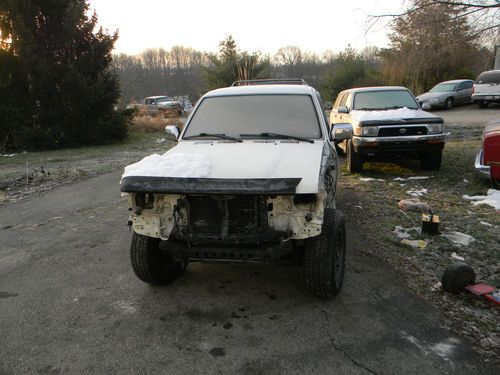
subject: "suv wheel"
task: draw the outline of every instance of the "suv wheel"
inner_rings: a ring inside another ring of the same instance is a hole
[[[362,171],[363,165],[363,156],[355,152],[354,147],[352,143],[352,140],[349,140],[347,146],[347,168],[349,173],[354,173]]]
[[[306,288],[310,293],[319,297],[330,298],[336,295],[341,289],[343,284],[345,269],[346,239],[345,220],[344,216],[340,210],[332,209],[325,209],[323,225],[322,231],[320,235],[308,239],[304,253],[303,266],[303,275]]]
[[[154,285],[165,285],[175,280],[183,274],[187,266],[186,262],[175,261],[170,255],[163,252],[159,247],[159,239],[138,234],[134,232],[132,237],[132,241],[130,251],[131,262],[134,272],[138,278],[147,283]]]
[[[486,101],[478,101],[478,104],[479,108],[487,108],[489,103]]]
[[[450,109],[452,108],[454,103],[453,102],[453,98],[447,98],[445,102],[445,107],[446,109]]]
[[[424,170],[439,170],[441,165],[442,159],[442,150],[437,150],[439,151],[434,151],[426,153],[421,156],[421,168]]]

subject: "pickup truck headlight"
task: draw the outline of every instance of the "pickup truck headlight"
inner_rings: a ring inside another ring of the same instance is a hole
[[[361,128],[361,135],[366,136],[377,136],[378,134],[378,126],[365,126]]]
[[[442,133],[443,129],[443,125],[442,123],[439,123],[435,124],[428,124],[428,134],[437,134]]]

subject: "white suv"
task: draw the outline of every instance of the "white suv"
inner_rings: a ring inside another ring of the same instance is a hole
[[[487,108],[490,103],[500,103],[500,70],[492,70],[490,71],[486,71],[480,74],[475,81],[473,88],[472,100],[478,103],[479,108]]]
[[[313,294],[323,297],[330,297],[341,291],[344,275],[346,239],[344,215],[336,208],[335,197],[339,169],[338,160],[318,91],[299,80],[259,80],[238,82],[234,87],[218,89],[207,93],[198,102],[179,136],[177,145],[163,155],[152,155],[126,168],[121,183],[121,191],[129,193],[130,224],[133,230],[131,253],[132,267],[139,279],[151,284],[166,284],[183,274],[188,262],[283,262],[302,266],[306,288]]]
[[[423,111],[414,96],[407,88],[401,87],[383,86],[385,87],[371,87],[355,88],[343,91],[338,96],[333,106],[330,116],[330,121],[334,129],[334,133],[337,145],[347,154],[347,164],[349,172],[361,172],[364,161],[375,161],[394,160],[398,158],[414,158],[420,160],[422,169],[431,170],[439,170],[441,163],[443,150],[446,136],[443,132],[443,119],[430,113]]]

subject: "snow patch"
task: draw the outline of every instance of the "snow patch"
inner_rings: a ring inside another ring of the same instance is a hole
[[[168,152],[162,155],[154,154],[146,157],[136,163],[126,166],[122,178],[129,176],[171,177],[180,177],[203,178],[208,176],[210,172],[211,166],[209,159],[204,155],[181,153],[169,154]]]
[[[493,225],[487,222],[481,221],[480,220],[480,224],[485,226],[492,227],[493,227]]]
[[[388,110],[375,110],[371,111],[359,110],[354,110],[350,112],[350,116],[358,121],[383,120],[389,120],[411,118],[422,118],[437,117],[423,111],[403,107],[398,109]]]
[[[133,314],[137,312],[137,308],[135,306],[133,302],[120,300],[113,303],[114,306],[123,313],[128,314]]]
[[[410,196],[417,197],[423,196],[424,194],[428,194],[428,189],[423,188],[419,190],[414,189],[412,190],[408,190],[407,192]]]
[[[459,256],[456,252],[452,252],[450,256],[450,258],[456,260],[461,261],[465,261],[465,258],[461,256]]]
[[[500,190],[490,189],[489,189],[486,196],[473,196],[463,195],[463,199],[474,201],[475,202],[470,202],[474,205],[479,205],[484,204],[489,205],[497,210],[500,210]]]
[[[383,179],[367,178],[360,178],[360,181],[367,182],[377,181],[380,182],[384,182],[384,180]]]
[[[471,236],[467,234],[455,231],[444,233],[441,236],[448,239],[448,240],[457,245],[463,246],[467,246],[476,240]]]

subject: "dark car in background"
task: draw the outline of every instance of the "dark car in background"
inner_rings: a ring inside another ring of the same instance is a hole
[[[417,100],[423,109],[427,109],[439,107],[448,109],[453,107],[455,105],[462,103],[470,103],[473,90],[474,81],[469,79],[460,79],[458,80],[454,80],[442,82],[434,86],[432,89],[425,93],[417,96]]]

